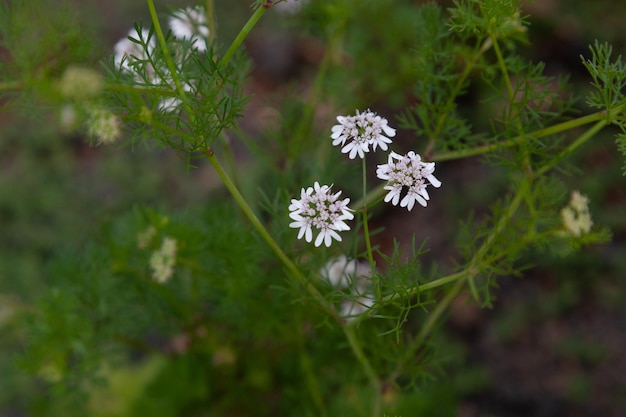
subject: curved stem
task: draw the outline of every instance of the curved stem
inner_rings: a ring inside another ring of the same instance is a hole
[[[207,158],[224,184],[231,194],[240,208],[241,209],[257,231],[266,242],[292,275],[322,307],[325,311],[338,320],[336,313],[332,307],[316,288],[311,284],[298,268],[285,253],[269,233],[248,204],[226,172],[212,150],[208,149],[204,153]]]

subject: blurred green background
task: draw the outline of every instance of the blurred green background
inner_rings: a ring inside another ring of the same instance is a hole
[[[588,248],[564,260],[539,254],[531,260],[536,266],[519,278],[501,279],[493,310],[485,310],[460,302],[454,307],[442,337],[457,355],[449,378],[425,393],[435,399],[454,404],[449,411],[425,409],[433,415],[483,416],[622,416],[626,405],[626,361],[622,353],[626,345],[626,187],[621,173],[622,157],[615,150],[612,130],[605,130],[571,159],[572,164],[585,172],[563,177],[564,182],[590,196],[594,222],[611,227],[614,241],[606,245]],[[47,264],[60,254],[79,250],[100,233],[102,223],[128,212],[135,205],[145,205],[169,211],[203,205],[218,182],[207,164],[188,170],[185,162],[170,152],[122,145],[91,147],[79,133],[59,133],[55,111],[44,104],[34,113],[29,103],[0,98],[0,327],[5,326],[0,343],[0,416],[24,416],[37,395],[38,385],[14,367],[14,355],[20,346],[20,330],[9,327],[13,312],[25,309],[48,289]],[[578,109],[587,113],[583,98],[590,85],[579,57],[595,39],[612,43],[616,52],[625,52],[626,2],[599,1],[543,0],[524,5],[529,16],[529,44],[523,53],[530,59],[545,62],[548,74],[569,74]],[[255,65],[248,88],[254,96],[241,125],[251,136],[262,130],[279,106],[279,100],[295,88],[312,84],[323,46],[309,20],[306,33],[298,33],[298,18],[273,14],[264,19],[246,44]],[[84,53],[86,65],[97,65],[98,60],[106,59],[116,41],[125,35],[134,21],[150,21],[145,1],[74,1],[72,10],[93,47]],[[406,34],[376,14],[364,15],[370,20],[361,25],[387,42],[387,49],[369,51],[371,73],[368,88],[354,92],[372,99],[393,114],[405,104],[401,95],[384,95],[390,88],[397,92],[411,80],[389,71],[388,64],[375,54],[401,52],[402,45],[388,45]],[[467,194],[444,201],[445,215],[436,222],[450,235],[466,207],[480,207],[491,198],[488,185],[499,183],[479,161],[442,163],[437,172],[458,170],[463,176],[451,176]],[[250,15],[249,1],[216,1],[220,37],[226,45]],[[445,255],[449,237],[433,237],[433,256]],[[409,8],[420,1],[385,1],[389,8]],[[161,11],[190,4],[182,1],[158,2]],[[58,1],[40,2],[55,15]],[[241,151],[242,165],[247,155]],[[8,58],[0,50],[0,59]]]

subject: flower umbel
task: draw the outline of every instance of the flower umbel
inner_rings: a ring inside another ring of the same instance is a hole
[[[169,20],[169,26],[173,34],[176,38],[189,40],[199,52],[203,52],[207,50],[207,44],[206,40],[210,32],[207,26],[205,11],[203,7],[198,6],[196,7],[189,7],[176,11]]]
[[[378,146],[384,151],[388,150],[388,145],[392,142],[389,138],[395,136],[395,130],[389,126],[387,119],[381,117],[368,109],[362,113],[357,110],[355,116],[338,116],[336,120],[340,123],[332,127],[332,132],[331,136],[333,146],[341,146],[341,153],[349,153],[349,158],[354,159],[358,153],[360,158],[364,158],[364,153],[369,152],[369,146],[371,145],[374,152]]]
[[[388,191],[384,199],[385,203],[391,201],[392,205],[397,205],[399,201],[401,207],[406,207],[410,211],[413,207],[416,201],[425,208],[430,197],[426,189],[429,184],[437,188],[441,186],[441,182],[433,175],[435,168],[435,162],[423,162],[419,154],[410,151],[404,156],[391,152],[388,157],[388,164],[378,165],[377,172],[377,177],[388,182],[384,189]],[[406,190],[405,194],[402,192]]]
[[[590,232],[593,224],[588,206],[589,198],[576,191],[571,192],[571,198],[569,204],[561,210],[561,215],[564,225],[568,232],[577,237]]]
[[[320,231],[314,242],[315,246],[318,247],[323,243],[328,247],[332,244],[332,239],[339,241],[343,240],[337,232],[351,229],[344,221],[354,219],[352,211],[348,206],[350,199],[348,198],[340,200],[341,191],[331,194],[331,186],[326,185],[320,186],[318,182],[315,182],[313,187],[309,187],[301,190],[301,198],[298,200],[292,199],[289,208],[290,212],[289,216],[295,221],[288,225],[293,228],[299,228],[298,240],[304,237],[307,242],[311,242],[313,238],[313,228]]]

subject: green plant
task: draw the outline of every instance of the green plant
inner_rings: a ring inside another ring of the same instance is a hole
[[[609,240],[608,229],[592,225],[586,196],[568,190],[553,173],[572,171],[565,160],[610,124],[624,130],[626,70],[607,44],[596,43],[583,61],[595,88],[587,102],[596,112],[574,118],[565,80],[544,75],[544,65],[526,62],[517,51],[527,35],[519,1],[458,0],[447,12],[435,4],[416,6],[400,1],[405,14],[393,11],[394,2],[317,2],[305,5],[300,19],[326,42],[325,51],[309,97],[289,100],[278,130],[251,138],[236,125],[249,102],[244,85],[251,65],[240,47],[262,17],[285,5],[282,1],[256,1],[250,18],[229,46],[222,48],[212,0],[199,7],[170,12],[168,31],[153,0],[147,0],[151,23],[137,23],[104,64],[105,74],[80,65],[85,46],[69,31],[67,51],[33,49],[31,54],[21,51],[16,34],[32,10],[14,1],[2,7],[3,44],[12,56],[3,66],[13,78],[0,84],[9,104],[54,103],[67,130],[82,126],[95,145],[110,145],[124,138],[128,144],[174,150],[190,168],[208,162],[223,185],[205,204],[192,205],[177,213],[142,206],[119,218],[104,222],[98,238],[79,251],[68,250],[50,265],[51,284],[42,299],[14,319],[24,326],[24,351],[19,363],[41,379],[51,395],[37,405],[41,413],[113,415],[293,414],[306,415],[369,415],[426,413],[455,396],[432,381],[443,375],[445,346],[435,335],[453,301],[466,288],[479,305],[490,306],[497,277],[521,274],[529,250],[567,256],[583,246]],[[378,231],[369,226],[374,218],[384,225],[383,203],[398,205],[413,214],[446,195],[445,162],[479,156],[502,171],[504,185],[483,215],[468,217],[458,230],[456,263],[437,262],[428,269],[421,262],[428,249],[427,235],[394,241],[393,250],[383,251],[377,244]],[[316,109],[327,103],[342,103],[342,108],[382,106],[388,88],[402,129],[411,133],[396,141],[396,124],[367,109],[316,124]],[[477,131],[457,103],[477,84],[488,123]],[[369,57],[379,41],[362,28],[381,14],[390,20],[385,56]],[[233,141],[244,143],[255,159],[246,166],[237,164]],[[372,89],[353,98],[345,97],[350,88],[367,86]],[[388,73],[389,60],[398,59],[401,77]],[[410,394],[417,387],[433,394],[433,401]],[[110,411],[99,405],[106,396],[117,396]],[[372,161],[377,162],[376,183],[372,186]],[[624,151],[624,133],[618,135],[618,149]],[[389,151],[386,162],[376,159],[379,152]],[[351,56],[356,60],[350,69],[343,65]],[[110,381],[109,388],[99,387],[100,378]],[[137,390],[122,396],[125,386]]]

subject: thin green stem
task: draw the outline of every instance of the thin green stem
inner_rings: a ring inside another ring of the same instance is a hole
[[[207,158],[224,184],[231,194],[240,208],[241,209],[257,231],[270,247],[291,274],[309,293],[322,307],[327,312],[338,320],[336,313],[332,307],[316,288],[311,284],[298,268],[284,252],[278,244],[272,237],[253,211],[247,202],[226,172],[212,150],[208,149],[204,153]]]
[[[494,34],[490,34],[490,37],[504,81],[507,88],[509,105],[507,111],[513,113],[512,116],[518,134],[521,139],[519,142],[520,149],[524,162],[524,167],[527,175],[532,175],[532,167],[530,159],[530,155],[527,144],[528,136],[523,135],[524,129],[517,110],[515,93],[507,65],[505,61],[497,39]]]
[[[147,2],[151,17],[155,32],[169,71],[169,73],[175,85],[179,97],[182,101],[190,117],[193,113],[189,104],[188,99],[182,84],[175,64],[169,52],[165,38],[160,23],[153,0],[147,0]]]
[[[508,72],[508,68],[504,60],[504,58],[498,43],[495,35],[491,34],[490,33],[490,37],[493,48],[496,55],[497,61],[501,71],[510,101],[514,98],[515,93],[514,92],[513,86]]]
[[[489,145],[480,146],[473,148],[456,151],[444,152],[432,155],[431,160],[438,162],[458,159],[485,154],[517,145],[521,141],[530,137],[537,139],[543,137],[561,133],[578,127],[601,120],[606,119],[607,115],[606,111],[601,111],[584,116],[531,132],[524,135],[520,135],[506,141],[501,142]],[[621,105],[614,108],[611,113],[618,113],[625,105]]]
[[[549,162],[538,170],[537,169],[536,175],[538,176],[542,175],[546,172],[551,169],[559,162],[564,158],[572,153],[590,139],[594,136],[601,130],[609,124],[608,120],[605,119],[598,122],[589,129],[568,146],[564,149]]]
[[[230,61],[233,57],[239,47],[243,42],[248,35],[264,13],[268,10],[266,7],[260,5],[246,23],[239,33],[222,58],[220,65],[222,67],[226,66]]]
[[[398,378],[408,362],[412,360],[416,352],[420,349],[441,316],[449,307],[454,299],[458,296],[466,281],[473,279],[480,271],[485,257],[491,246],[518,209],[526,193],[529,186],[529,181],[525,181],[518,189],[515,196],[509,204],[504,214],[500,218],[488,236],[473,256],[465,270],[441,279],[450,282],[456,281],[454,285],[444,296],[439,302],[435,310],[431,313],[415,338],[408,345],[403,356],[397,365],[394,371],[389,376],[388,381],[392,383]],[[447,282],[443,282],[438,285],[442,285]]]
[[[371,240],[369,231],[367,210],[367,206],[363,205],[361,210],[363,218],[363,225],[365,244],[366,242],[367,255],[370,267],[371,273],[371,278],[377,277],[376,272],[376,265],[374,260],[373,255],[371,244]],[[366,159],[364,156],[362,159],[362,179],[363,193],[364,199],[367,194],[367,185],[366,180],[367,176],[366,163]],[[379,278],[376,281],[376,291],[377,299],[381,299],[381,287]]]
[[[465,278],[468,274],[468,270],[464,270],[459,272],[442,277],[427,283],[416,286],[409,289],[401,294],[397,293],[384,297],[380,300],[379,304],[382,305],[390,303],[401,297],[409,297],[421,293],[421,292],[437,288],[452,282]]]

